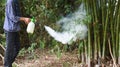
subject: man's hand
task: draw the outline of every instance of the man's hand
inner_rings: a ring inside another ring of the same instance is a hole
[[[20,17],[20,21],[24,21],[27,25],[30,21],[30,18],[22,17]]]
[[[27,24],[29,24],[30,20],[30,18],[24,18],[24,22]]]

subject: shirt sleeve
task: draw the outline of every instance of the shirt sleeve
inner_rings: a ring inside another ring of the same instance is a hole
[[[9,19],[15,23],[18,23],[16,22],[20,21],[20,17],[15,15],[15,11],[13,7],[14,7],[13,2],[11,2],[7,4],[6,7],[6,15],[8,18]]]

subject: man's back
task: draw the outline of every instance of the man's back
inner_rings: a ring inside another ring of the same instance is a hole
[[[20,30],[20,24],[19,26],[20,22],[19,23],[20,15],[20,9],[19,5],[18,0],[7,0],[6,4],[5,15],[4,27],[3,28],[7,31],[11,32],[15,32]]]

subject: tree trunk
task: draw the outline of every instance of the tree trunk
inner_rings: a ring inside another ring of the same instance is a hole
[[[4,53],[5,49],[0,43],[0,53],[3,57],[4,55]]]
[[[4,55],[5,49],[0,43],[0,65],[3,65]]]
[[[0,66],[3,65],[3,61],[1,53],[0,56]]]

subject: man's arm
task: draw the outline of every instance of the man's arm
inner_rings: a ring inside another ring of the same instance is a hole
[[[18,20],[23,21],[27,24],[30,22],[30,18],[23,17],[19,17],[21,18]]]

